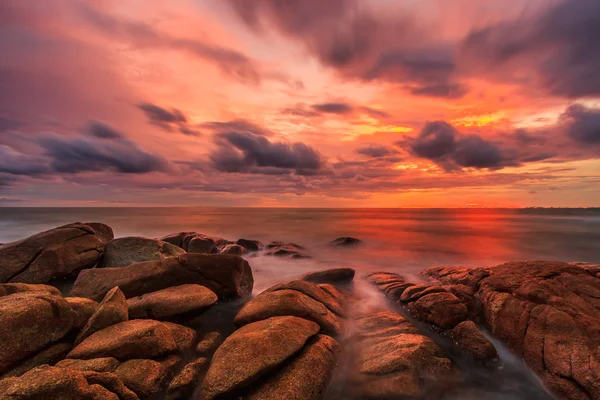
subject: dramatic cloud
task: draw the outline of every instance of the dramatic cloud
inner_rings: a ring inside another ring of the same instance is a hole
[[[311,107],[318,112],[322,113],[341,114],[347,114],[352,112],[353,108],[349,104],[343,103],[323,103],[319,104],[315,104]]]
[[[600,145],[600,109],[591,109],[579,104],[575,104],[570,106],[561,116],[562,127],[570,138],[583,145]]]
[[[501,77],[511,76],[516,80],[523,81],[523,71],[535,76],[540,84],[552,94],[573,98],[600,95],[600,77],[598,73],[600,69],[600,40],[600,3],[596,0],[564,0],[552,3],[550,7],[533,15],[528,14],[515,20],[510,20],[473,32],[464,40],[463,47],[469,62],[482,65],[483,69],[490,69],[499,73]]]
[[[101,139],[121,139],[124,137],[123,134],[117,131],[108,125],[100,122],[94,121],[90,121],[88,128],[88,133],[91,135]]]
[[[271,142],[267,138],[247,132],[229,132],[216,135],[218,149],[210,155],[211,162],[217,170],[225,172],[238,172],[272,174],[288,174],[293,172],[300,175],[312,175],[322,167],[323,162],[318,152],[311,147],[302,143]]]
[[[368,145],[366,146],[360,147],[356,149],[356,153],[369,157],[374,158],[380,158],[395,154],[394,150],[388,147],[379,145]]]
[[[25,154],[22,153],[6,145],[0,145],[0,174],[4,173],[16,175],[37,175],[48,171],[47,165],[42,158]]]
[[[151,124],[155,125],[168,132],[178,131],[187,135],[196,136],[201,134],[188,125],[188,119],[182,111],[173,108],[169,110],[150,103],[143,103],[136,106],[146,114]]]
[[[295,107],[288,107],[283,109],[281,113],[298,117],[312,118],[315,117],[329,117],[333,115],[338,115],[344,117],[350,116],[357,117],[366,116],[377,119],[387,119],[391,117],[387,112],[369,107],[363,106],[359,106],[346,102],[327,102],[323,103],[316,103],[309,106],[302,103],[296,104]]]
[[[255,135],[266,136],[272,136],[273,134],[271,131],[252,122],[245,120],[240,119],[224,122],[209,122],[202,124],[202,127],[212,130],[218,133],[247,133]]]

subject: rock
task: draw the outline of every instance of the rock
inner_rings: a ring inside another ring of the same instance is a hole
[[[380,312],[359,318],[355,321],[356,325],[355,338],[358,342],[355,363],[351,366],[350,381],[351,392],[358,398],[378,399],[401,398],[440,398],[445,389],[456,382],[458,370],[444,354],[443,350],[429,338],[420,333],[416,327],[400,315],[390,312]]]
[[[19,400],[75,400],[88,399],[90,396],[90,387],[82,372],[53,367],[45,365],[41,366],[29,371],[20,377],[14,380],[2,396],[2,400],[8,400],[12,399]]]
[[[327,244],[331,246],[342,247],[354,247],[363,244],[364,242],[356,238],[350,237],[339,237],[332,241]]]
[[[198,234],[197,232],[177,232],[179,233],[175,233],[167,235],[159,239],[159,240],[172,244],[181,248],[185,250],[184,243],[184,239],[188,237],[192,237]]]
[[[90,269],[81,271],[70,293],[74,296],[86,297],[95,300],[101,299],[113,286],[118,286],[127,298],[138,296],[170,287],[184,284],[193,283],[205,286],[215,292],[219,298],[226,299],[245,297],[251,294],[254,282],[251,269],[247,261],[238,256],[226,255],[185,254],[180,256],[157,261],[150,261],[119,268]]]
[[[165,400],[182,400],[191,398],[195,388],[202,380],[204,374],[208,368],[210,361],[206,358],[199,358],[185,366],[180,373],[176,375],[169,385],[166,392]]]
[[[228,241],[222,238],[214,237],[207,236],[202,234],[197,234],[192,237],[186,237],[183,242],[184,248],[187,252],[192,253],[203,253],[205,254],[216,253],[221,246],[228,244]]]
[[[5,244],[0,247],[0,282],[46,283],[56,279],[72,275],[82,269],[94,267],[102,250],[109,227],[103,226],[104,231],[97,234],[93,228],[86,224],[74,223],[46,231],[22,240]]]
[[[71,343],[55,343],[23,362],[3,375],[2,378],[13,377],[18,377],[32,369],[42,365],[52,365],[64,358],[73,347]]]
[[[11,378],[0,379],[0,396],[4,395],[4,394],[12,384],[19,381],[19,379],[15,377],[11,377]]]
[[[250,301],[239,311],[234,320],[235,325],[238,327],[273,317],[282,316],[294,316],[302,318],[318,323],[323,331],[327,333],[336,334],[340,332],[341,328],[341,321],[339,317],[332,312],[322,303],[296,290],[283,289],[274,291],[265,291]]]
[[[69,304],[76,315],[73,327],[78,330],[81,330],[87,323],[90,317],[95,313],[99,306],[98,302],[86,298],[78,297],[67,297],[66,300]]]
[[[97,384],[94,384],[89,387],[90,391],[90,395],[89,395],[91,400],[119,400],[119,397],[114,393],[109,391],[101,385]]]
[[[169,327],[160,322],[152,320],[131,320],[110,326],[95,333],[85,339],[68,354],[67,358],[88,359],[106,357],[113,357],[119,360],[124,360],[141,357],[150,359],[162,356],[176,351],[177,346]]]
[[[342,307],[342,303],[335,297],[331,295],[320,287],[304,280],[296,280],[285,283],[276,285],[264,291],[267,292],[272,292],[280,290],[295,290],[304,294],[318,301],[324,305],[335,314],[339,316],[344,316],[344,312]]]
[[[512,262],[489,268],[468,269],[464,268],[430,268],[423,274],[445,284],[463,284],[472,289],[481,308],[480,315],[493,336],[501,341],[516,355],[523,358],[526,363],[558,398],[579,399],[600,398],[600,299],[600,280],[588,269],[582,266],[558,262],[536,261]]]
[[[260,384],[262,378],[274,371],[281,369],[282,364],[289,360],[306,346],[307,341],[318,333],[319,327],[316,323],[297,317],[288,316],[284,317],[276,317],[249,324],[235,331],[217,350],[205,377],[201,391],[201,398],[205,400],[229,397],[243,390],[248,393],[248,387],[253,384]]]
[[[419,298],[419,299],[408,304],[408,310],[419,318],[419,320],[432,324],[442,330],[452,329],[458,324],[468,318],[469,314],[468,308],[461,300],[451,293],[446,292],[440,293],[431,293]]]
[[[199,355],[203,355],[203,356],[212,354],[216,350],[223,340],[222,335],[218,332],[210,332],[206,333],[198,343],[196,347],[196,351]]]
[[[109,226],[101,223],[93,222],[87,222],[82,224],[90,227],[94,230],[95,234],[103,243],[107,243],[114,238],[114,234],[112,228]]]
[[[130,318],[135,319],[144,319],[146,318],[159,320],[166,319],[179,315],[191,313],[199,313],[205,310],[217,302],[218,298],[214,292],[203,286],[195,284],[187,284],[185,285],[175,286],[128,299],[127,304],[129,311]]]
[[[56,288],[52,286],[48,285],[38,284],[14,283],[5,283],[0,285],[0,296],[4,296],[16,293],[27,292],[45,292],[54,295],[58,296],[62,296],[61,292]]]
[[[343,305],[346,303],[346,295],[334,286],[330,284],[319,284],[318,287],[320,288],[336,300],[338,304]]]
[[[235,244],[227,244],[220,249],[220,254],[243,255],[248,251],[245,248],[239,245]]]
[[[99,384],[111,392],[117,394],[120,400],[139,400],[139,397],[132,391],[125,386],[115,373],[88,371],[84,371],[82,372],[90,385]]]
[[[197,335],[195,330],[188,327],[173,323],[167,322],[163,322],[170,330],[176,344],[179,352],[183,353],[192,349],[193,348],[197,338]]]
[[[304,251],[304,247],[300,246],[296,244],[292,243],[285,244],[281,242],[272,242],[267,245],[267,250],[264,255],[292,258],[298,259],[305,258],[312,258]]]
[[[127,302],[123,294],[118,287],[113,287],[106,295],[96,311],[94,313],[89,319],[86,324],[77,337],[74,344],[77,345],[90,335],[107,327],[128,320],[128,313]]]
[[[281,399],[298,400],[318,400],[323,399],[328,388],[339,353],[339,344],[331,337],[324,335],[318,335],[310,340],[298,356],[279,370],[263,384],[256,388],[245,397],[249,400],[277,400]]]
[[[104,357],[102,358],[96,358],[87,360],[69,359],[65,359],[56,363],[55,365],[56,367],[72,369],[82,371],[109,372],[113,372],[119,364],[118,360],[112,357]]]
[[[311,272],[304,275],[301,279],[307,281],[314,283],[321,283],[319,284],[328,283],[334,284],[337,283],[347,283],[352,281],[355,275],[355,270],[350,268],[338,268],[334,269],[330,269],[322,271]]]
[[[257,251],[261,250],[265,247],[264,246],[262,242],[257,240],[243,239],[243,238],[237,240],[236,244],[243,247],[244,248],[248,251]]]
[[[480,332],[474,322],[470,321],[463,321],[452,329],[451,335],[456,345],[472,356],[475,359],[484,363],[491,363],[497,359],[498,355],[496,350],[492,343]]]
[[[7,371],[18,363],[34,355],[50,344],[56,342],[65,336],[73,326],[75,315],[68,303],[64,298],[44,292],[23,292],[0,297],[0,373]]]
[[[183,359],[181,355],[175,354],[171,354],[165,358],[157,360],[165,369],[166,373],[165,374],[165,379],[169,380],[173,377],[175,372],[178,370],[181,363]]]
[[[139,262],[155,260],[161,260],[167,257],[178,256],[186,253],[183,249],[170,243],[158,240],[141,237],[124,237],[111,240],[106,244],[101,258],[98,267],[103,268],[114,268],[127,266]]]
[[[138,395],[142,399],[156,395],[161,390],[161,386],[165,377],[166,373],[165,367],[156,361],[144,359],[132,359],[119,364],[115,371],[115,373],[124,384],[128,388]]]

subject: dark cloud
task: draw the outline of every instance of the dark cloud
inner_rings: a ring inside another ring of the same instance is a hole
[[[411,94],[422,96],[438,97],[449,98],[460,98],[464,96],[468,91],[467,86],[463,84],[447,82],[430,85],[419,86],[415,86],[407,87]]]
[[[457,130],[451,125],[444,121],[435,121],[433,122],[427,122],[420,132],[418,136],[412,144],[411,148],[414,154],[420,157],[427,158],[433,160],[439,160],[445,158],[454,151],[456,144],[456,138],[458,134]]]
[[[48,172],[48,168],[44,159],[40,157],[24,154],[11,147],[4,145],[0,145],[0,174],[27,175],[36,175]]]
[[[568,136],[576,142],[582,145],[600,145],[600,109],[591,109],[579,104],[575,104],[568,107],[566,111],[562,114],[561,119],[562,127]]]
[[[314,110],[322,113],[341,114],[348,114],[352,112],[354,108],[350,105],[345,103],[321,103],[319,104],[315,104],[311,106]]]
[[[181,111],[175,108],[167,109],[151,103],[143,103],[136,106],[144,112],[151,124],[152,124],[168,132],[179,132],[188,135],[197,136],[201,133],[194,129],[189,124],[187,116]]]
[[[396,153],[396,151],[388,147],[379,145],[369,145],[361,147],[356,149],[356,153],[369,157],[374,158],[380,158],[388,156]]]
[[[488,141],[477,135],[467,135],[459,139],[456,145],[453,156],[454,161],[461,167],[486,168],[497,168],[503,166],[506,161],[505,156],[501,152],[498,146]]]
[[[215,135],[218,147],[209,157],[215,169],[225,172],[237,172],[271,174],[289,174],[293,172],[300,175],[308,175],[313,174],[323,166],[323,162],[318,152],[311,147],[302,143],[271,142],[266,137],[246,132],[228,132]]]
[[[91,121],[88,126],[88,130],[89,134],[98,138],[105,139],[121,139],[124,137],[122,133],[118,132],[108,125],[100,122],[95,121]]]
[[[18,121],[8,118],[4,117],[0,117],[0,132],[8,131],[16,129],[22,126],[22,124]]]
[[[571,98],[600,95],[600,40],[600,3],[596,0],[562,0],[534,15],[527,14],[515,20],[507,21],[472,32],[465,39],[462,46],[469,63],[480,66],[484,70],[498,71],[499,76],[511,75],[523,83],[523,72],[528,71],[530,77],[550,93]]]
[[[248,133],[256,135],[265,136],[272,136],[273,134],[271,131],[252,122],[246,120],[240,119],[224,122],[208,122],[201,125],[203,127],[214,131],[218,133],[228,133],[232,132],[241,133]]]

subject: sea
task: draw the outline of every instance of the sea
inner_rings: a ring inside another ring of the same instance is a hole
[[[256,294],[275,284],[298,278],[306,272],[337,267],[351,267],[357,271],[357,285],[368,306],[386,309],[395,307],[359,281],[367,272],[382,271],[396,272],[416,281],[422,280],[419,273],[427,267],[440,265],[474,267],[495,265],[514,260],[549,260],[600,264],[600,209],[324,209],[159,207],[161,208],[0,208],[0,243],[18,240],[41,231],[72,222],[102,222],[112,227],[116,237],[137,236],[156,238],[180,231],[195,231],[232,240],[240,238],[261,240],[264,244],[274,240],[295,243],[305,247],[311,258],[290,260],[259,255],[246,257],[254,273]],[[503,363],[500,371],[472,366],[466,368],[469,391],[446,398],[491,399],[516,399],[531,400],[552,398],[523,363],[498,344]],[[351,248],[334,248],[327,243],[341,236],[351,236],[364,241],[363,245]],[[330,398],[353,399],[352,394],[344,392],[344,377],[336,376],[336,388]]]

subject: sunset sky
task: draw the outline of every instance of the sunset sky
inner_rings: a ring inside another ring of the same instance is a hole
[[[92,0],[0,0],[0,206],[121,206],[134,205],[300,207],[453,207],[600,206],[600,1],[596,0]]]

